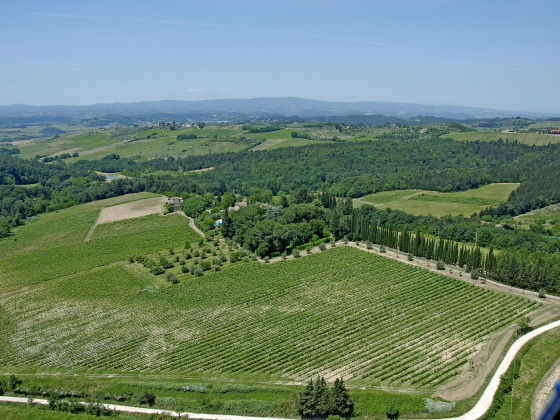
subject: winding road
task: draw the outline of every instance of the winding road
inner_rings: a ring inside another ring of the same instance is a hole
[[[491,379],[480,399],[473,408],[466,413],[460,416],[441,420],[475,420],[479,418],[487,411],[491,404],[500,382],[500,378],[507,370],[517,354],[525,344],[535,337],[552,329],[560,327],[560,320],[535,329],[519,338],[510,348]],[[226,415],[183,412],[182,413],[166,410],[127,406],[108,404],[103,404],[107,409],[123,412],[146,414],[163,414],[173,417],[210,420],[294,420],[266,417],[257,417]],[[47,405],[48,401],[45,399],[32,399],[16,397],[0,396],[0,402],[29,403]]]

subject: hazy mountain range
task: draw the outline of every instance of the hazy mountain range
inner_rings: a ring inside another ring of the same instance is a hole
[[[238,121],[256,118],[310,118],[322,116],[362,115],[375,114],[407,118],[417,116],[429,116],[454,119],[524,117],[533,118],[547,118],[555,115],[545,113],[512,111],[449,105],[433,105],[387,102],[332,102],[288,97],[278,98],[231,99],[224,99],[193,101],[170,100],[127,103],[98,104],[83,106],[61,105],[38,106],[26,105],[8,105],[0,106],[0,120],[13,120],[20,117],[26,120],[58,119],[95,118],[105,119],[117,116],[133,118],[138,120],[171,119],[181,120]]]

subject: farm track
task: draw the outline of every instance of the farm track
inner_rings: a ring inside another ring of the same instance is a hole
[[[460,416],[443,419],[441,420],[476,420],[483,416],[490,406],[500,383],[500,378],[507,370],[519,351],[532,339],[541,334],[556,328],[560,327],[560,321],[556,321],[534,330],[519,338],[511,347],[497,369],[481,397],[474,407],[466,413]],[[120,412],[124,412],[157,415],[161,413],[171,417],[212,420],[292,420],[268,417],[233,416],[229,415],[209,414],[182,412],[181,413],[167,410],[153,409],[138,407],[104,404],[106,408]],[[4,396],[0,396],[0,401],[18,403],[47,405],[48,401],[44,399],[32,399]]]
[[[198,228],[194,223],[194,219],[188,216],[182,211],[177,211],[169,214],[177,214],[186,217],[189,221],[189,227],[192,229],[199,235],[203,238],[207,238],[206,237],[205,233]],[[208,170],[210,169],[205,169]]]

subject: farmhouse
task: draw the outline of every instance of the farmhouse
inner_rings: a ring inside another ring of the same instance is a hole
[[[173,207],[173,211],[177,211],[181,210],[181,207],[180,206],[183,201],[182,197],[169,197],[167,200],[167,204]]]
[[[182,197],[170,197],[169,199],[168,197],[167,203],[172,205],[181,204],[183,201]]]

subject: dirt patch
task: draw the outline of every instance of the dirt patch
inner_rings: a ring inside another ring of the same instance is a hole
[[[187,171],[190,173],[202,172],[209,171],[215,169],[215,167],[207,167],[209,168],[204,168],[195,170]]]
[[[460,373],[453,380],[437,390],[432,396],[434,398],[441,398],[447,401],[460,401],[472,397],[482,386],[497,364],[507,344],[514,331],[510,328],[509,330],[496,332],[488,337],[482,345],[476,346],[473,359],[474,365],[472,368],[468,365],[461,369]]]
[[[128,219],[141,217],[153,214],[163,214],[164,204],[168,199],[165,196],[145,199],[103,208],[96,223],[98,224],[112,222]]]

